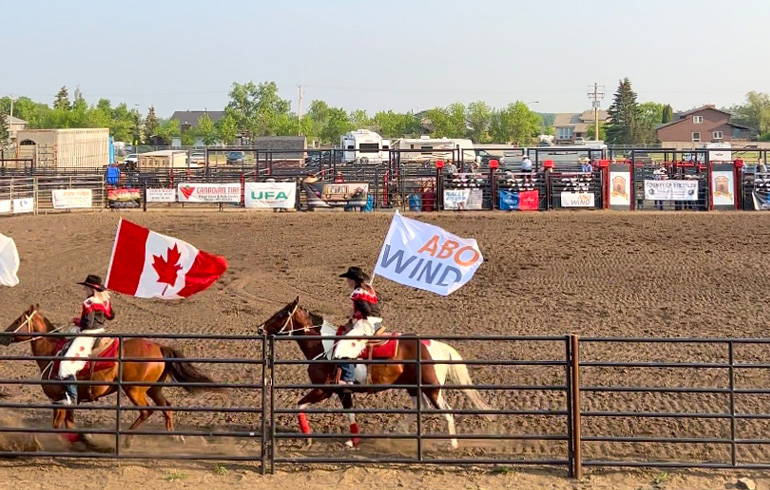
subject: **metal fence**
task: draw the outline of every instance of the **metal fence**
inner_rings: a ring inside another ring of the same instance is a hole
[[[236,335],[176,335],[112,334],[122,346],[128,339],[146,338],[188,353],[188,357],[165,358],[165,362],[199,362],[215,381],[211,383],[148,382],[122,380],[123,364],[148,361],[125,356],[121,349],[111,361],[119,363],[116,381],[77,381],[79,385],[114,386],[119,392],[129,386],[193,387],[223,390],[190,403],[145,407],[134,407],[122,393],[112,402],[73,406],[80,428],[44,428],[44,412],[61,406],[41,402],[37,385],[63,383],[32,375],[31,362],[51,362],[59,356],[0,355],[6,373],[0,380],[9,400],[0,401],[0,409],[12,410],[18,425],[1,427],[0,433],[46,435],[89,434],[107,442],[105,451],[74,452],[65,450],[1,450],[0,457],[49,457],[230,460],[253,461],[266,473],[286,464],[334,464],[531,465],[560,467],[579,479],[584,467],[770,468],[770,441],[765,434],[770,414],[765,407],[770,394],[769,339],[608,338],[487,336],[400,336],[400,342],[445,342],[460,351],[480,353],[462,360],[438,361],[417,356],[397,363],[422,371],[425,366],[465,364],[476,383],[472,385],[451,380],[443,386],[417,383],[394,385],[359,385],[355,389],[395,390],[372,397],[356,397],[357,406],[346,409],[329,406],[297,407],[299,397],[310,390],[327,389],[330,385],[307,382],[307,365],[335,362],[323,359],[296,359],[297,350],[287,345],[297,338]],[[132,431],[123,427],[139,410],[174,412],[181,427],[170,433],[150,425]],[[124,449],[126,437],[152,439],[170,435],[200,438],[205,445],[201,453],[183,444],[139,444],[139,449]],[[397,391],[419,392],[441,387],[451,408],[434,408],[421,397],[415,397],[415,405],[404,408],[405,397]],[[365,432],[338,431],[341,416],[365,416]],[[464,390],[477,389],[493,408],[477,408],[462,404]],[[312,433],[296,432],[294,418],[301,414],[309,415],[316,428]],[[362,452],[341,451],[338,441],[356,438],[365,441]],[[459,416],[457,434],[450,435],[442,415]],[[361,364],[391,364],[395,361],[360,359]],[[444,448],[450,438],[460,440],[459,449]],[[310,438],[318,442],[315,451],[302,446]],[[40,334],[44,337],[60,337],[64,334]]]

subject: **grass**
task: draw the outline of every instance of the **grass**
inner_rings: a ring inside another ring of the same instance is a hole
[[[164,478],[167,481],[171,483],[178,481],[184,480],[188,476],[184,473],[183,473],[176,471],[170,471],[168,472],[167,472]]]
[[[217,464],[214,465],[213,470],[214,474],[218,475],[219,476],[224,476],[228,474],[228,469],[223,465],[217,463]]]
[[[667,472],[662,472],[653,478],[652,482],[655,487],[658,488],[662,488],[670,478],[670,474],[666,473]]]

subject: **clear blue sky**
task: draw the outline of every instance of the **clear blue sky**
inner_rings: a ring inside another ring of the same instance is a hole
[[[540,102],[532,107],[543,112],[579,111],[590,107],[586,94],[588,85],[597,82],[606,87],[605,108],[621,77],[630,77],[640,100],[666,102],[681,110],[710,102],[721,106],[741,102],[749,90],[770,92],[770,67],[768,63],[770,0],[635,0],[526,1],[512,0],[428,0],[365,2],[349,0],[216,0],[136,0],[129,2],[85,0],[29,0],[2,2],[0,28],[0,94],[26,95],[50,103],[61,85],[67,85],[71,94],[78,85],[90,103],[101,97],[140,105],[142,112],[154,104],[160,116],[167,117],[175,110],[222,109],[232,82],[275,80],[296,111],[298,83],[304,85],[305,108],[313,98],[349,109],[416,111],[439,105],[483,99],[496,107],[516,100]]]

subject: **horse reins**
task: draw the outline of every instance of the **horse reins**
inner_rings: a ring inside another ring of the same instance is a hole
[[[26,315],[25,313],[26,319],[11,333],[15,334],[19,332],[25,325],[28,327],[27,333],[30,334],[32,333],[31,328],[31,322],[34,316],[38,314],[36,309],[32,314]],[[45,337],[41,336],[35,336],[25,340],[17,342],[15,343],[19,344],[27,342],[31,342]],[[62,326],[45,333],[54,333],[66,327]]]

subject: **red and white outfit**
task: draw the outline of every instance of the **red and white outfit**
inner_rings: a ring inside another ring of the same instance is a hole
[[[111,320],[115,317],[108,294],[103,292],[97,292],[83,302],[80,319],[75,322],[82,333],[97,334],[104,332],[104,325],[106,320]],[[83,369],[97,339],[89,336],[75,336],[64,357],[83,358],[83,360],[61,360],[59,371],[59,377],[63,379],[76,376],[79,371]]]

